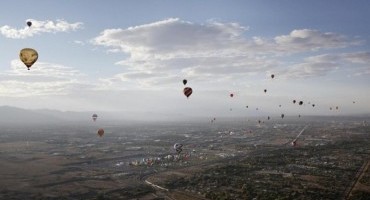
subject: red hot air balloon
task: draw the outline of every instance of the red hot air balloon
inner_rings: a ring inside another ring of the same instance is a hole
[[[185,87],[183,90],[184,95],[188,98],[189,98],[189,97],[192,93],[193,92],[192,88],[188,87]]]
[[[104,134],[104,129],[100,128],[100,130],[99,128],[97,133],[101,138]]]

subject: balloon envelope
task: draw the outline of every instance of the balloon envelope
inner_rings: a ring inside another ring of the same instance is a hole
[[[97,135],[98,134],[101,138],[104,134],[104,131],[102,128],[98,129]]]
[[[187,80],[185,78],[183,81],[184,86],[185,85],[187,84]]]
[[[92,117],[95,122],[98,116],[97,114],[93,114]]]
[[[192,88],[188,87],[185,87],[183,90],[184,95],[188,98],[189,98],[189,97],[192,93],[193,92]]]
[[[177,153],[181,153],[183,145],[179,143],[175,143],[174,146],[173,146]]]
[[[33,26],[32,25],[32,22],[31,21],[27,21],[28,28],[29,27]]]
[[[38,58],[38,54],[36,50],[29,48],[25,48],[20,51],[20,60],[27,66],[28,70],[29,70],[32,65],[36,62]]]

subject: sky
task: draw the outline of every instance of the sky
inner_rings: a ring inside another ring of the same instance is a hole
[[[156,118],[176,116],[190,117],[234,117],[274,115],[341,115],[370,114],[370,2],[366,0],[348,1],[329,0],[325,1],[281,0],[230,1],[226,0],[151,1],[137,0],[128,1],[114,0],[100,1],[96,0],[36,1],[1,1],[0,13],[0,104],[30,109],[55,109],[63,111],[111,111],[148,118]],[[22,48],[33,48],[40,54],[37,62],[28,70],[18,57]],[[188,99],[183,94],[184,87],[191,87],[194,91]],[[293,104],[292,100],[303,101],[304,105]],[[186,86],[182,82],[183,78],[189,80]],[[26,26],[27,20],[33,23],[31,27]]]

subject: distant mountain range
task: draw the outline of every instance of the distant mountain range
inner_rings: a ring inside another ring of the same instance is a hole
[[[71,123],[75,123],[88,122],[92,121],[92,116],[95,112],[85,112],[63,111],[47,109],[35,109],[37,110],[26,109],[8,106],[0,106],[0,125],[8,124],[9,125],[13,125],[20,124],[24,125],[33,124],[50,124]],[[97,112],[98,116],[98,121],[180,121],[189,117],[180,115],[146,112],[148,113],[120,112],[102,112]]]
[[[21,124],[19,125],[38,124],[50,124],[73,123],[87,123],[91,122],[93,112],[82,112],[64,111],[45,109],[32,110],[8,106],[0,106],[0,125],[14,125]],[[152,122],[161,121],[165,122],[178,121],[195,121],[199,122],[203,121],[208,122],[211,117],[193,117],[176,114],[170,114],[147,112],[148,113],[120,112],[98,112],[98,121],[102,122],[113,121],[130,121],[134,122],[145,121]],[[302,120],[313,121],[311,120],[330,119],[333,117],[331,116],[303,116]],[[233,118],[223,117],[217,117],[222,121],[232,121],[245,120],[245,117],[237,117]],[[340,118],[365,117],[365,118],[370,117],[369,113],[364,115],[348,116],[339,116]],[[287,115],[287,120],[299,120]],[[258,119],[261,117],[251,117],[251,121],[254,118]]]
[[[19,108],[7,106],[1,106],[0,109],[0,124],[34,124],[53,123],[57,123],[63,120],[60,118],[56,115],[49,113],[41,111],[34,110],[30,110]]]

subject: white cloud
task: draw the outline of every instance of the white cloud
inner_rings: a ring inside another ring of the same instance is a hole
[[[108,47],[110,52],[116,52],[120,51],[130,55],[127,59],[117,62],[117,64],[125,66],[128,71],[120,75],[123,81],[127,81],[131,79],[137,81],[137,77],[132,76],[137,73],[145,76],[140,77],[144,83],[151,82],[155,86],[161,83],[169,83],[166,81],[160,81],[159,78],[168,80],[168,77],[191,77],[194,79],[211,75],[222,74],[226,72],[237,73],[249,73],[256,70],[262,70],[275,62],[270,60],[266,62],[258,56],[252,56],[253,51],[248,52],[247,46],[250,45],[243,36],[248,29],[236,23],[229,23],[209,22],[206,24],[196,24],[189,22],[171,18],[166,20],[129,28],[125,29],[109,29],[105,30],[97,37],[92,40],[94,44]],[[153,77],[145,75],[150,72],[156,72]]]
[[[73,42],[74,44],[83,45],[81,46],[85,45],[85,42],[78,40],[74,40]]]
[[[279,73],[280,77],[295,78],[299,79],[302,78],[306,78],[324,76],[333,71],[337,69],[338,69],[338,67],[337,63],[327,62],[303,62],[305,63],[301,63],[294,65],[290,66],[288,70],[283,73]]]
[[[107,47],[109,52],[121,52],[125,54],[124,60],[119,61],[115,64],[124,66],[124,72],[111,78],[101,79],[109,85],[119,85],[120,81],[125,82],[125,86],[131,83],[137,86],[159,88],[167,87],[171,81],[177,81],[185,77],[207,84],[214,84],[222,80],[227,84],[241,82],[250,76],[271,71],[280,72],[286,77],[305,78],[320,76],[325,76],[339,67],[339,60],[333,61],[331,55],[319,56],[312,56],[296,63],[285,63],[288,57],[303,52],[318,53],[322,50],[338,49],[361,44],[362,41],[352,39],[337,33],[306,29],[293,30],[289,34],[268,38],[256,36],[250,38],[246,37],[247,28],[237,23],[222,23],[214,21],[209,21],[204,24],[199,24],[181,20],[176,18],[171,18],[165,20],[123,29],[106,29],[91,41],[94,45]],[[347,56],[347,60],[360,59],[358,55]]]
[[[370,52],[357,52],[353,53],[347,53],[342,55],[344,59],[345,60],[349,62],[363,64],[369,64],[370,62]]]
[[[354,73],[355,77],[356,76],[370,75],[370,52],[356,52],[352,53],[347,53],[342,55],[343,59],[342,57],[343,60],[355,65],[360,65],[357,67],[353,67],[355,72]]]
[[[315,51],[320,49],[343,48],[352,45],[359,44],[361,41],[352,41],[342,35],[336,33],[328,32],[323,33],[317,30],[302,29],[300,30],[294,30],[288,35],[284,35],[275,37],[274,40],[276,44],[278,49],[282,51],[294,52],[301,51],[306,51],[310,50]]]
[[[134,27],[130,27],[126,29],[109,29],[105,30],[97,37],[92,40],[94,44],[104,46],[115,49],[119,48],[123,52],[130,54],[131,58],[136,60],[143,59],[168,59],[175,58],[204,57],[236,53],[235,45],[243,44],[241,35],[243,34],[246,28],[234,23],[223,24],[215,22],[207,24],[196,24],[173,18],[161,21]]]
[[[74,90],[83,88],[91,85],[81,80],[85,75],[72,68],[56,64],[39,62],[33,65],[29,71],[23,64],[23,63],[17,60],[11,61],[11,69],[0,74],[0,96],[17,97],[35,96],[56,95],[65,95]]]
[[[43,33],[50,33],[65,32],[74,31],[82,28],[83,22],[69,23],[68,22],[63,20],[49,21],[51,20],[42,21],[31,19],[25,20],[27,21],[31,21],[33,26],[29,27],[25,25],[25,27],[20,29],[13,28],[7,25],[0,27],[0,33],[4,36],[8,38],[17,39],[22,39]]]
[[[304,78],[317,77],[324,76],[338,69],[346,70],[347,75],[357,75],[355,76],[370,74],[370,64],[369,66],[370,58],[370,52],[355,52],[351,53],[331,54],[324,54],[315,56],[311,56],[304,59],[303,62],[300,62],[287,67],[288,68],[279,72],[280,76],[288,78]]]

